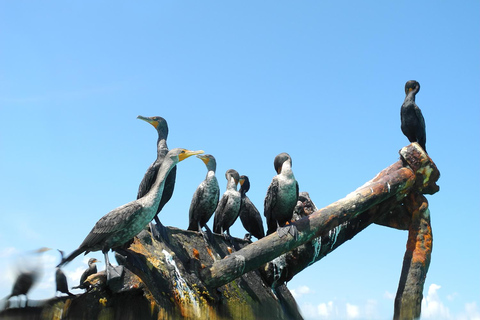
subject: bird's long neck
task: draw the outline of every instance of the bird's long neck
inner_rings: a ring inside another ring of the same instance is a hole
[[[237,186],[235,182],[235,179],[232,177],[231,176],[227,183],[227,190],[233,190],[237,191]]]
[[[208,169],[210,170],[207,171],[206,180],[211,178],[215,176],[215,170]]]
[[[408,92],[405,98],[405,102],[415,102],[416,93],[418,92],[417,90],[413,90],[409,92]]]
[[[156,209],[159,204],[162,197],[163,191],[164,186],[166,178],[169,173],[176,164],[173,160],[169,158],[165,158],[160,167],[157,174],[156,180],[147,194],[141,198],[140,198],[145,206],[155,206]]]
[[[291,161],[288,160],[283,163],[282,168],[280,174],[287,177],[292,178],[294,177],[291,165]]]
[[[165,157],[169,150],[166,141],[166,137],[164,137],[159,135],[159,137],[157,141],[157,158],[160,157]]]

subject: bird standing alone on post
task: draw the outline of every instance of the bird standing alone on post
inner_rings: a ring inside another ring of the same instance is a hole
[[[404,134],[410,142],[418,142],[426,153],[426,127],[424,118],[420,109],[415,102],[415,98],[420,89],[420,85],[417,81],[413,80],[408,80],[405,85],[405,92],[406,96],[401,108],[401,129]]]

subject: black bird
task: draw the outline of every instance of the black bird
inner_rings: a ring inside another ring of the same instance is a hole
[[[55,277],[56,281],[56,293],[60,292],[63,293],[67,294],[70,296],[75,296],[75,295],[69,292],[67,279],[60,267],[56,267],[56,273]],[[59,251],[61,256],[61,260],[63,260],[64,256],[64,252],[60,250],[57,251]]]
[[[97,274],[97,268],[96,263],[101,261],[94,258],[90,258],[88,262],[88,268],[82,273],[79,284],[78,286],[72,287],[72,289],[83,289],[87,290],[89,288],[89,284],[85,282],[88,277],[93,274]]]
[[[413,80],[408,80],[405,85],[405,90],[406,96],[403,104],[401,108],[401,129],[403,133],[408,139],[411,142],[418,142],[419,144],[424,150],[426,153],[426,130],[425,121],[420,108],[416,105],[415,100],[416,95],[420,89],[420,85],[417,81]]]
[[[202,227],[204,226],[210,234],[212,231],[208,228],[207,223],[215,211],[216,208],[219,201],[219,195],[220,191],[217,179],[215,175],[216,169],[216,161],[213,155],[207,154],[205,155],[198,155],[197,157],[203,161],[207,168],[207,174],[205,180],[200,183],[193,196],[189,211],[189,225],[188,230],[197,231],[202,233],[203,237],[207,240],[205,233],[202,232]]]
[[[240,186],[241,202],[239,215],[242,223],[244,227],[247,231],[258,239],[264,238],[265,234],[263,224],[261,216],[259,212],[255,206],[246,194],[250,189],[250,185],[249,178],[243,174],[240,178]]]
[[[4,299],[8,300],[12,297],[23,295],[25,296],[25,308],[28,304],[28,293],[32,287],[36,284],[42,273],[42,267],[39,261],[32,262],[31,258],[35,257],[29,257],[29,260],[27,260],[19,266],[20,271],[17,276],[16,280],[13,286],[11,294]],[[39,254],[47,251],[52,249],[43,247],[33,252],[35,254]]]
[[[137,199],[139,199],[145,195],[152,188],[160,166],[169,150],[166,142],[168,135],[168,126],[166,120],[163,118],[158,116],[152,117],[144,117],[140,115],[136,118],[147,122],[154,126],[158,133],[157,148],[157,158],[149,167],[140,184],[137,195]],[[156,223],[156,228],[151,225],[152,232],[157,239],[161,236],[166,241],[167,237],[166,236],[165,228],[159,219],[158,214],[169,200],[172,196],[174,189],[176,177],[176,166],[169,173],[165,182],[164,190],[154,218]]]
[[[87,253],[101,250],[105,258],[107,281],[120,277],[124,269],[120,266],[115,268],[110,264],[108,256],[108,250],[120,247],[132,239],[148,225],[155,215],[162,196],[166,178],[173,167],[179,162],[193,155],[203,153],[203,151],[190,151],[185,149],[177,148],[169,151],[166,156],[159,169],[155,182],[149,192],[139,199],[130,202],[111,211],[101,218],[96,224],[80,246],[67,257],[63,259],[59,266],[63,265],[67,263],[83,252]]]
[[[233,241],[229,231],[229,229],[234,223],[238,217],[239,213],[241,199],[240,192],[236,190],[239,180],[239,175],[237,171],[232,169],[228,169],[225,175],[227,180],[227,189],[219,202],[215,212],[214,221],[214,232],[222,234],[226,231],[229,238],[231,242]]]
[[[292,158],[286,153],[281,153],[275,157],[274,166],[277,174],[273,179],[267,191],[267,194],[264,203],[264,212],[267,222],[267,235],[277,231],[280,237],[282,237],[288,233],[289,233],[296,238],[298,233],[296,227],[291,224],[287,228],[282,228],[286,223],[291,221],[294,209],[297,203],[299,191],[298,183],[295,178],[292,169]]]

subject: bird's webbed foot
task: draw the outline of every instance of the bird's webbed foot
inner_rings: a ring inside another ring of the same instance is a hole
[[[166,231],[166,227],[159,221],[155,224],[154,225],[151,221],[150,224],[150,228],[153,236],[156,240],[166,242],[164,243],[168,243],[168,236]]]
[[[297,227],[293,224],[292,223],[290,224],[286,224],[288,225],[282,227],[278,227],[277,232],[278,236],[281,238],[289,234],[296,240],[298,239],[298,231]]]
[[[244,237],[244,240],[251,242],[252,242],[251,237],[252,239],[252,235],[250,233],[246,233]]]
[[[113,266],[110,264],[108,264],[106,269],[107,279],[107,284],[112,283],[112,281],[115,281],[120,280],[124,272],[124,267],[122,266]]]

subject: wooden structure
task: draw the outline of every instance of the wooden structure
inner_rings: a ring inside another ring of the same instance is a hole
[[[167,228],[169,243],[155,241],[148,230],[142,231],[128,248],[119,250],[119,262],[125,266],[125,273],[120,282],[106,285],[104,273],[91,276],[92,290],[75,298],[67,297],[48,300],[39,310],[43,318],[56,319],[130,318],[173,319],[181,318],[194,319],[200,317],[214,319],[302,319],[296,304],[284,283],[306,268],[318,261],[373,223],[409,231],[408,242],[394,308],[394,319],[414,319],[419,317],[424,283],[429,265],[432,248],[432,233],[429,216],[428,203],[423,194],[433,194],[440,189],[436,184],[440,174],[433,162],[416,142],[400,150],[400,160],[380,172],[376,177],[342,199],[312,213],[305,209],[301,212],[304,217],[294,222],[299,232],[297,240],[288,235],[281,238],[275,233],[252,243],[236,238],[237,247],[231,249],[223,237],[216,235],[207,243],[199,233],[172,228]],[[0,315],[9,316],[13,316],[13,311],[5,310]]]

